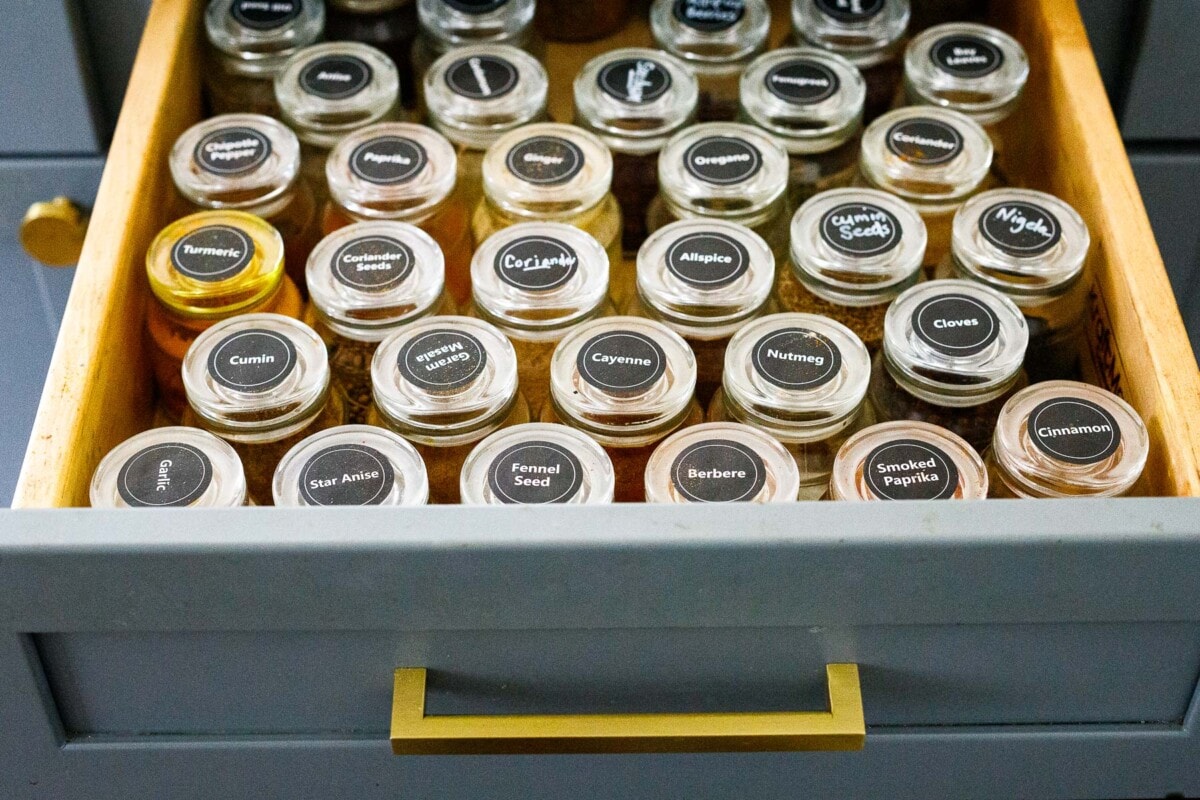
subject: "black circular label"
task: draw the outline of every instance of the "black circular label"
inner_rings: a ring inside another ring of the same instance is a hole
[[[127,505],[134,507],[175,507],[188,506],[201,497],[211,483],[213,472],[211,461],[205,453],[192,445],[174,442],[153,445],[141,450],[127,460],[120,470],[117,479],[117,491]]]
[[[309,506],[354,506],[379,505],[388,497],[394,484],[394,469],[389,459],[375,448],[358,444],[344,444],[327,447],[310,457],[301,470],[298,480],[300,494]]]
[[[597,78],[598,85],[605,93],[622,102],[637,105],[649,103],[659,98],[669,90],[672,84],[671,74],[659,63],[649,59],[619,59],[608,63],[599,72]]]
[[[577,367],[582,378],[591,385],[609,394],[633,394],[649,388],[661,378],[666,371],[666,354],[658,343],[643,334],[631,331],[612,331],[597,335],[586,342],[577,355]]]
[[[444,4],[460,12],[473,15],[480,14],[489,13],[506,5],[509,0],[441,0]]]
[[[943,450],[925,442],[909,439],[902,439],[875,448],[866,457],[863,467],[864,480],[871,491],[877,498],[887,500],[916,500],[947,499],[953,497],[958,488],[959,474],[956,464]]]
[[[963,138],[955,128],[938,120],[927,118],[915,118],[901,121],[889,128],[886,134],[886,144],[890,151],[907,162],[923,166],[930,166],[944,164],[954,159],[963,149]]]
[[[930,51],[930,57],[939,68],[948,73],[959,77],[970,78],[978,78],[992,73],[1002,65],[1004,58],[1002,51],[989,40],[976,36],[959,34],[940,38],[933,45]]]
[[[299,76],[299,84],[308,93],[321,98],[331,100],[339,100],[351,97],[364,89],[370,82],[373,76],[372,67],[360,58],[350,55],[331,55],[315,59],[304,67]]]
[[[281,27],[299,16],[303,9],[303,0],[233,0],[230,7],[230,14],[241,25],[257,30],[265,31]]]
[[[835,378],[841,370],[842,358],[839,348],[825,336],[810,329],[796,327],[777,330],[763,336],[755,345],[751,354],[752,363],[757,373],[771,384],[787,390],[810,390],[822,386]]]
[[[495,272],[502,282],[519,289],[533,291],[546,291],[560,287],[572,278],[578,270],[579,258],[575,250],[567,244],[555,238],[542,236],[526,236],[506,244],[496,255],[494,265]]]
[[[584,152],[574,143],[558,136],[536,136],[519,143],[510,150],[506,159],[509,170],[517,177],[527,182],[540,185],[553,185],[567,182],[582,170],[584,163]]]
[[[364,236],[352,240],[338,249],[332,258],[331,269],[334,278],[344,285],[358,290],[375,291],[389,290],[401,284],[412,272],[415,262],[415,255],[409,246],[394,238],[386,236]]]
[[[487,480],[493,495],[503,503],[528,505],[566,503],[578,493],[583,483],[583,467],[576,455],[563,446],[547,441],[533,441],[514,445],[506,449],[495,458],[488,471]]]
[[[890,211],[871,203],[848,203],[837,206],[825,213],[820,222],[819,234],[826,243],[843,254],[858,257],[876,256],[889,252],[899,245],[903,232],[898,219]]]
[[[823,64],[809,59],[795,59],[778,64],[768,71],[764,79],[764,84],[770,93],[786,102],[797,105],[812,105],[823,101],[834,95],[840,87],[840,80],[834,72]]]
[[[382,136],[367,141],[355,148],[349,159],[350,169],[358,177],[371,183],[382,185],[396,185],[410,181],[420,173],[428,161],[427,154],[423,146],[414,140],[398,136]]]
[[[492,99],[502,97],[510,93],[517,86],[519,74],[515,66],[505,59],[488,55],[460,59],[449,66],[445,73],[445,80],[449,88],[458,95],[472,99]]]
[[[267,392],[280,385],[296,369],[297,355],[294,344],[284,334],[264,329],[250,329],[231,334],[222,339],[210,352],[207,364],[209,374],[218,384],[240,392],[259,393]]]
[[[884,7],[887,0],[813,0],[817,9],[826,15],[842,22],[855,23],[866,21],[877,15]]]
[[[677,491],[691,502],[708,503],[721,503],[750,501],[762,490],[766,480],[766,467],[761,456],[749,447],[735,441],[718,439],[692,444],[678,454],[671,466],[671,480]]]
[[[979,219],[979,229],[986,240],[1005,253],[1019,257],[1037,256],[1049,250],[1061,239],[1062,231],[1058,218],[1047,209],[1039,205],[1021,201],[1013,201],[992,205],[983,212]]]
[[[232,176],[249,173],[264,163],[272,152],[270,140],[261,132],[250,127],[237,126],[218,129],[201,138],[194,150],[193,156],[195,163],[202,169],[215,175]]]
[[[939,353],[954,357],[964,357],[974,355],[982,351],[996,340],[999,334],[999,322],[997,316],[986,303],[964,294],[947,294],[934,297],[921,303],[912,314],[913,329],[919,338]]]
[[[675,0],[672,12],[678,21],[695,30],[703,32],[720,32],[728,29],[741,20],[745,12],[745,0]]]
[[[170,258],[175,269],[188,277],[205,282],[219,282],[236,276],[250,263],[256,251],[255,245],[250,236],[243,231],[228,225],[213,225],[197,229],[180,238],[172,248]]]
[[[1120,426],[1111,414],[1099,405],[1083,399],[1063,397],[1045,401],[1036,406],[1031,413],[1027,425],[1030,438],[1037,448],[1051,458],[1073,464],[1087,465],[1096,463],[1108,458],[1117,450],[1121,442]]]
[[[687,149],[683,158],[685,169],[696,178],[709,183],[720,185],[732,185],[746,181],[757,173],[762,166],[762,153],[752,144],[740,138],[723,136],[711,136],[700,140]]]
[[[681,237],[666,252],[666,265],[669,272],[684,283],[701,289],[712,289],[728,285],[746,273],[750,264],[750,254],[743,244],[730,236],[718,233],[693,233]]]
[[[487,351],[479,340],[467,332],[451,329],[439,329],[425,332],[407,342],[398,355],[397,363],[401,374],[412,384],[423,389],[434,392],[454,390],[470,384],[483,373],[487,360]]]

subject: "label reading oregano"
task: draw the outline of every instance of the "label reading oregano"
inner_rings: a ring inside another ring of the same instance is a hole
[[[409,138],[398,136],[381,136],[367,141],[354,149],[349,160],[350,169],[358,177],[371,183],[381,185],[395,185],[405,183],[416,177],[424,168],[428,160],[427,153],[421,144]]]
[[[888,0],[812,0],[820,11],[826,15],[841,22],[854,23],[864,22],[876,16],[884,7]]]
[[[728,285],[746,273],[750,265],[750,254],[742,243],[727,235],[719,233],[693,233],[681,237],[667,251],[665,260],[668,271],[685,284],[702,289],[714,289]]]
[[[777,330],[763,336],[755,345],[751,354],[752,364],[756,372],[771,384],[787,390],[802,391],[815,389],[828,383],[838,375],[842,364],[842,357],[838,346],[821,334],[806,328],[794,327]]]
[[[762,154],[753,144],[741,138],[724,136],[710,136],[700,140],[687,149],[683,157],[684,167],[693,176],[708,183],[719,185],[731,185],[743,182],[754,176],[762,168]]]
[[[249,173],[264,163],[272,152],[270,140],[260,131],[246,126],[234,126],[218,129],[201,138],[194,150],[193,157],[196,164],[202,169],[212,174],[224,176],[235,176]]]
[[[180,273],[196,280],[207,282],[218,282],[234,277],[249,265],[256,251],[255,245],[251,237],[243,231],[228,225],[213,225],[194,230],[180,238],[172,248],[170,257],[173,266]]]
[[[1094,464],[1109,458],[1121,446],[1120,426],[1109,412],[1095,403],[1079,398],[1062,397],[1045,401],[1036,406],[1030,414],[1027,426],[1031,440],[1039,450],[1051,458],[1068,463],[1083,465]]]
[[[766,482],[766,466],[760,455],[746,445],[730,440],[709,440],[690,445],[679,454],[671,465],[671,480],[677,491],[690,502],[717,503],[742,502],[753,500],[761,491]]]
[[[768,71],[764,79],[764,84],[770,93],[786,102],[796,105],[812,105],[823,101],[834,95],[840,87],[840,81],[837,75],[825,65],[813,60],[800,58],[787,61],[777,65]]]
[[[378,292],[392,289],[401,284],[412,272],[415,262],[415,255],[408,245],[393,237],[373,235],[355,238],[338,249],[332,258],[331,269],[334,278],[344,285],[358,290]]]
[[[819,233],[823,241],[841,253],[855,257],[868,257],[881,255],[894,249],[901,241],[902,231],[899,221],[890,211],[871,203],[846,203],[829,210],[821,219]]]
[[[509,170],[519,179],[538,185],[555,185],[567,182],[582,170],[585,158],[583,151],[573,142],[558,136],[536,136],[518,143],[510,150],[506,160]]]
[[[517,86],[519,74],[515,66],[505,59],[494,56],[484,55],[460,59],[449,66],[445,73],[445,81],[453,92],[464,97],[483,100],[500,98],[508,94]]]
[[[300,494],[309,506],[360,506],[381,504],[389,495],[395,482],[394,469],[389,459],[377,449],[359,444],[344,444],[327,447],[310,457],[301,470],[298,480]]]
[[[1010,201],[989,206],[979,217],[979,231],[988,242],[1007,254],[1018,257],[1027,257],[1040,255],[1048,251],[1061,240],[1062,230],[1058,218],[1047,209],[1037,204],[1021,201]]]
[[[211,483],[213,472],[211,462],[205,453],[192,445],[176,442],[152,445],[131,456],[120,469],[117,479],[117,491],[126,504],[133,507],[188,507],[202,496]]]
[[[675,0],[672,13],[679,22],[697,31],[712,33],[727,30],[741,20],[745,12],[745,0]]]
[[[528,505],[566,503],[577,495],[583,485],[583,467],[576,455],[561,445],[547,441],[533,441],[514,445],[506,449],[495,458],[488,471],[487,480],[493,494],[501,503]]]
[[[516,288],[529,291],[548,291],[562,286],[578,272],[579,256],[571,246],[558,239],[545,236],[527,236],[512,241],[499,250],[494,261],[494,268],[501,281]]]
[[[487,362],[487,351],[476,337],[463,331],[451,329],[439,329],[425,332],[409,341],[400,351],[397,362],[401,374],[413,385],[432,392],[451,391],[470,384],[482,374]]]
[[[967,34],[959,34],[940,38],[931,47],[930,56],[934,63],[942,70],[957,77],[978,78],[992,73],[1002,65],[1004,58],[1002,51],[990,41],[981,37]]]
[[[209,376],[222,386],[239,392],[264,393],[279,386],[295,369],[297,362],[297,353],[294,345],[288,337],[280,333],[264,329],[250,329],[231,334],[222,339],[210,352],[207,364]]]
[[[580,350],[577,357],[577,366],[580,376],[588,383],[606,393],[616,395],[634,394],[643,391],[653,385],[664,375],[666,368],[666,355],[661,346],[649,337],[635,331],[609,331],[589,339]]]
[[[947,163],[957,157],[963,148],[963,139],[959,131],[952,126],[939,120],[928,118],[914,118],[895,123],[886,133],[886,144],[890,151],[907,162],[923,166],[933,166]]]
[[[330,55],[315,59],[305,66],[299,75],[299,85],[308,93],[326,100],[340,100],[350,98],[364,89],[370,82],[373,76],[372,67],[360,58],[350,55]]]
[[[935,446],[918,440],[907,439],[891,442],[877,447],[868,454],[863,465],[864,480],[875,498],[886,500],[916,500],[947,499],[954,496],[958,488],[959,476],[957,466],[947,453]]]
[[[298,17],[303,10],[303,0],[232,0],[230,11],[233,18],[241,25],[260,31],[267,31],[282,27]]]
[[[980,353],[997,339],[999,334],[999,322],[995,313],[984,302],[964,294],[947,294],[934,297],[924,301],[913,311],[912,322],[914,331],[920,339],[941,354],[953,357],[964,357]]]

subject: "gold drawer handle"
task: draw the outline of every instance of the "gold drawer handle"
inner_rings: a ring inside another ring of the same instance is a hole
[[[753,752],[862,749],[865,738],[865,724],[857,664],[827,664],[829,712],[694,713],[569,715],[425,716],[426,668],[404,668],[395,670],[390,742],[396,755],[498,754],[547,754]]]
[[[29,256],[47,266],[57,267],[72,266],[78,262],[88,227],[88,215],[68,198],[60,196],[49,201],[33,203],[27,210],[19,229],[20,242]]]

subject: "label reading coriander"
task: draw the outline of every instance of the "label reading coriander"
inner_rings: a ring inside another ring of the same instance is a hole
[[[771,384],[787,390],[811,390],[826,384],[838,375],[842,364],[842,357],[838,346],[821,334],[806,328],[795,327],[777,330],[762,337],[755,345],[751,354],[752,363],[757,373]]]
[[[386,185],[396,185],[410,181],[422,171],[429,159],[422,145],[411,139],[399,136],[382,136],[367,141],[355,148],[349,159],[350,169],[356,176],[373,184]]]
[[[332,258],[331,269],[334,278],[342,284],[355,289],[369,291],[382,291],[394,288],[403,282],[411,273],[415,263],[415,255],[408,245],[394,238],[386,236],[365,236],[356,238],[339,248]]]
[[[528,505],[566,503],[578,494],[583,484],[583,467],[576,455],[561,445],[546,441],[532,441],[511,446],[499,454],[492,463],[487,474],[488,484],[494,496],[503,503]]]
[[[819,11],[832,18],[842,22],[853,23],[863,22],[876,16],[884,7],[887,0],[814,0],[815,5]]]
[[[645,390],[654,384],[664,375],[666,368],[666,354],[657,342],[645,335],[632,331],[613,331],[597,335],[586,342],[577,355],[577,366],[580,376],[591,385],[609,394],[633,394]]]
[[[722,503],[751,501],[758,495],[766,482],[766,468],[762,458],[752,449],[740,443],[729,440],[710,440],[690,445],[677,456],[671,467],[671,480],[677,491],[689,501],[703,503]]]
[[[728,29],[741,20],[745,12],[744,0],[675,0],[673,11],[676,20],[695,30],[703,32],[720,32]]]
[[[389,495],[394,484],[394,469],[389,459],[375,448],[358,444],[344,444],[325,448],[309,458],[302,469],[298,480],[300,495],[309,506],[360,506],[381,504]]]
[[[1036,406],[1030,414],[1027,426],[1031,440],[1040,451],[1053,459],[1079,465],[1095,464],[1108,458],[1117,450],[1121,442],[1120,426],[1109,412],[1095,403],[1079,398],[1062,397],[1045,401]]]
[[[1061,238],[1062,232],[1061,225],[1054,214],[1042,206],[1022,201],[1014,201],[991,205],[979,217],[979,229],[986,240],[1005,253],[1018,257],[1026,257],[1040,255],[1052,248]]]
[[[671,74],[658,62],[648,59],[618,59],[607,64],[598,73],[597,80],[599,87],[608,95],[622,102],[637,105],[649,103],[659,98],[669,90],[672,84]]]
[[[558,136],[536,136],[518,143],[509,152],[506,159],[509,170],[517,177],[527,182],[539,185],[554,185],[567,182],[582,170],[584,163],[584,152],[574,143]]]
[[[401,349],[397,360],[398,368],[405,379],[417,387],[433,392],[454,390],[470,384],[483,373],[487,360],[487,351],[476,337],[463,331],[451,329],[438,329],[423,333],[411,340]]]
[[[256,30],[265,31],[279,28],[297,18],[303,10],[303,0],[233,0],[230,9],[230,14],[239,24]]]
[[[497,253],[494,262],[494,269],[502,282],[519,289],[531,291],[546,291],[560,287],[571,279],[578,271],[579,257],[575,250],[566,243],[552,237],[538,236],[526,236],[510,242]]]
[[[206,282],[218,282],[234,277],[249,265],[256,251],[255,243],[247,233],[231,226],[213,225],[197,229],[180,238],[172,248],[170,256],[172,264],[177,271],[191,278]]]
[[[896,216],[882,207],[868,203],[848,203],[837,206],[825,213],[820,222],[819,234],[823,241],[841,253],[856,257],[867,257],[880,255],[889,252],[899,245],[902,237],[902,229]]]
[[[711,289],[726,286],[739,278],[748,271],[750,260],[749,252],[742,243],[727,235],[718,233],[694,233],[683,236],[668,249],[665,260],[668,271],[685,284],[702,289]]]
[[[812,105],[823,101],[834,95],[840,87],[840,80],[834,72],[823,64],[809,59],[793,59],[777,65],[768,71],[764,79],[765,86],[771,94],[791,104],[798,105]]]
[[[495,99],[509,94],[518,84],[519,74],[515,66],[505,59],[488,55],[460,59],[449,66],[445,73],[445,80],[449,88],[458,95],[472,99]]]
[[[931,59],[940,69],[954,76],[966,78],[978,78],[992,73],[1002,65],[1004,58],[1002,51],[990,41],[981,37],[967,34],[960,34],[940,38],[932,46],[930,52]]]
[[[881,500],[914,500],[947,499],[953,497],[958,488],[959,476],[956,464],[944,451],[933,445],[918,440],[904,439],[879,446],[869,453],[863,464],[864,479],[871,492]]]
[[[127,460],[120,470],[117,479],[118,494],[130,507],[176,507],[189,506],[202,496],[211,483],[213,472],[210,460],[204,452],[189,444],[173,442],[153,445],[141,450]]]
[[[956,128],[941,121],[929,118],[914,118],[901,121],[889,128],[885,136],[888,150],[907,162],[923,166],[932,166],[947,163],[959,155],[963,147],[963,138]]]
[[[218,129],[204,136],[196,145],[193,155],[194,162],[202,169],[212,174],[224,176],[234,176],[251,172],[265,162],[272,152],[270,140],[260,131],[243,125]]]
[[[442,0],[443,3],[453,9],[462,13],[474,15],[489,13],[506,5],[509,0]]]
[[[235,391],[251,393],[264,393],[279,386],[295,369],[297,362],[297,353],[294,345],[285,335],[265,329],[250,329],[228,335],[217,344],[210,353],[207,364],[209,375],[219,384]]]
[[[304,67],[299,76],[299,85],[308,93],[326,100],[342,100],[353,96],[364,89],[370,82],[373,76],[372,67],[360,58],[350,55],[330,55],[315,59]]]
[[[717,185],[731,185],[743,182],[754,176],[762,166],[762,153],[752,144],[740,138],[723,136],[704,137],[687,149],[683,158],[685,170],[700,180]]]
[[[972,356],[981,352],[995,341],[999,334],[999,321],[995,314],[984,302],[964,294],[947,294],[931,298],[918,305],[911,318],[914,331],[920,339],[941,354],[954,357]]]

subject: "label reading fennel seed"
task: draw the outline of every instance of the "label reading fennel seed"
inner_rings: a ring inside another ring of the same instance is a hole
[[[670,476],[675,489],[689,501],[701,503],[723,503],[751,501],[758,495],[766,482],[766,466],[758,453],[743,444],[729,440],[718,439],[695,443],[682,450],[672,463]]]
[[[415,255],[408,245],[393,237],[373,235],[355,238],[336,250],[331,262],[331,270],[335,279],[344,285],[359,290],[376,292],[389,290],[401,284],[411,273],[415,264]]]
[[[936,446],[914,439],[902,439],[876,447],[867,456],[863,465],[863,477],[872,494],[882,500],[900,500],[945,499],[953,497],[957,490],[959,479],[957,466],[947,453]]]
[[[397,364],[402,375],[413,385],[432,392],[451,391],[470,384],[482,374],[487,362],[487,352],[481,342],[474,336],[464,331],[449,329],[438,329],[425,332],[414,338],[403,347],[398,355]]]
[[[690,146],[683,156],[684,167],[692,175],[700,180],[717,185],[731,185],[743,182],[754,176],[762,168],[762,154],[754,145],[740,138],[724,136],[710,136],[702,139]]]
[[[673,13],[677,21],[697,31],[711,33],[727,30],[741,20],[745,12],[745,0],[674,0]]]
[[[265,162],[272,152],[270,140],[260,131],[246,126],[234,126],[219,129],[207,134],[197,144],[193,153],[194,162],[202,169],[212,174],[224,176],[236,176],[251,172]]]
[[[137,452],[124,463],[117,476],[117,492],[130,507],[188,507],[202,496],[211,483],[213,472],[210,460],[204,452],[189,444],[172,442],[152,445]]]
[[[1002,65],[1004,58],[1002,51],[990,41],[978,36],[966,34],[959,34],[940,38],[931,46],[930,55],[932,61],[942,70],[952,75],[965,78],[979,78],[994,72]]]
[[[823,241],[841,253],[856,257],[869,257],[884,254],[898,246],[902,238],[902,230],[898,219],[888,210],[870,203],[845,203],[830,210],[820,219],[819,234]]]
[[[666,355],[661,346],[649,337],[635,331],[611,331],[597,335],[586,342],[577,355],[577,366],[580,376],[591,385],[609,394],[617,395],[638,393],[652,386],[664,375],[666,368]]]
[[[536,136],[518,143],[508,153],[506,163],[512,174],[524,181],[539,185],[555,185],[567,182],[582,170],[585,158],[582,150],[574,143],[564,138],[555,136]]]
[[[294,344],[284,334],[264,329],[250,329],[231,334],[222,339],[210,352],[207,364],[209,375],[218,383],[230,389],[242,392],[255,393],[266,392],[280,385],[295,369],[297,362],[297,354]]]
[[[914,311],[911,318],[914,331],[920,339],[941,354],[954,357],[964,357],[980,353],[997,339],[999,334],[999,321],[995,313],[984,302],[964,294],[944,294],[925,300]]]
[[[842,364],[842,357],[838,346],[821,334],[806,328],[794,327],[781,329],[764,335],[754,346],[751,354],[752,364],[759,375],[772,384],[787,390],[803,391],[815,389],[826,384],[838,375]]]
[[[989,206],[979,217],[979,230],[988,242],[1009,255],[1020,257],[1041,256],[1061,240],[1062,230],[1058,218],[1047,209],[1037,204],[1021,201],[1010,201]]]
[[[328,55],[313,60],[304,67],[299,76],[299,83],[302,89],[314,96],[329,100],[341,100],[354,96],[365,88],[370,82],[373,76],[372,67],[360,58],[350,55]]]
[[[488,100],[502,97],[508,94],[517,86],[519,74],[515,66],[506,59],[488,55],[460,59],[449,66],[445,72],[445,80],[449,88],[458,95],[472,99]]]
[[[354,149],[349,160],[350,169],[358,177],[371,183],[381,185],[396,185],[405,183],[416,177],[424,168],[428,160],[424,147],[414,140],[399,136],[381,136],[367,141]]]
[[[561,445],[547,441],[530,441],[508,447],[496,457],[489,468],[487,476],[488,484],[494,496],[503,503],[528,505],[566,503],[578,494],[583,484],[583,467],[576,455]]]
[[[1099,405],[1081,398],[1061,397],[1045,401],[1036,406],[1030,414],[1027,426],[1030,439],[1041,452],[1056,460],[1082,465],[1094,464],[1109,458],[1120,446],[1121,434],[1119,425],[1111,414]]]
[[[239,24],[255,30],[266,31],[282,27],[298,17],[303,10],[303,0],[233,0],[230,7],[230,14]]]
[[[702,289],[714,289],[728,285],[746,273],[750,264],[750,254],[743,244],[730,236],[718,233],[693,233],[681,237],[668,249],[665,259],[668,271],[687,285]]]
[[[840,80],[834,72],[823,64],[810,59],[798,58],[781,63],[770,69],[764,79],[764,85],[771,94],[793,105],[812,105],[823,101],[834,95],[840,87]]]
[[[885,134],[886,144],[890,151],[905,161],[922,166],[933,166],[947,163],[957,157],[963,148],[963,139],[959,131],[950,125],[932,118],[911,118],[894,124]]]
[[[172,248],[170,256],[172,264],[177,271],[193,279],[208,282],[218,282],[234,277],[249,265],[256,251],[255,245],[251,237],[243,231],[228,225],[213,225],[197,229],[180,238]]]
[[[888,0],[813,0],[817,9],[826,15],[841,22],[856,23],[867,21],[877,15],[884,7]]]
[[[607,63],[599,72],[597,78],[598,86],[608,95],[622,102],[634,105],[646,104],[658,99],[669,90],[672,84],[671,74],[659,63],[649,59],[620,59]]]
[[[546,236],[525,236],[508,243],[495,255],[494,268],[501,281],[516,288],[531,291],[547,291],[560,287],[571,279],[578,271],[579,257],[573,248],[561,240]]]
[[[301,470],[298,481],[300,495],[309,506],[360,506],[381,504],[389,495],[394,484],[394,469],[389,459],[377,449],[362,444],[343,444],[327,447],[310,457]]]

